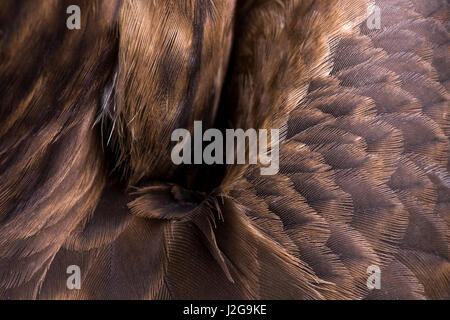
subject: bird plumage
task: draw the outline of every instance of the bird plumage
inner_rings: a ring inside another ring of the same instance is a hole
[[[4,0],[0,5],[0,283],[0,298],[7,299],[450,299],[450,284],[449,67],[449,44],[448,3],[443,0],[375,0],[381,11],[381,28],[373,30],[366,25],[368,1],[258,0],[170,0],[22,1]],[[192,131],[194,120],[202,120],[204,128],[281,129],[279,174],[261,177],[258,165],[175,166],[170,160],[171,132],[178,127]],[[76,3],[82,10],[82,30],[66,29],[66,7]],[[79,265],[83,273],[81,290],[66,289],[67,266]],[[367,289],[367,268],[373,264],[381,268],[382,282],[380,291]]]

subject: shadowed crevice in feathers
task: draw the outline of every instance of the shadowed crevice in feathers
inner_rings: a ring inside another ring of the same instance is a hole
[[[192,112],[192,109],[195,97],[195,93],[197,90],[199,79],[199,75],[201,64],[201,54],[203,39],[204,34],[205,14],[200,5],[195,4],[194,11],[194,15],[192,25],[192,36],[193,36],[190,53],[188,60],[187,71],[187,76],[188,82],[186,90],[185,99],[180,101],[174,126],[174,129],[179,128],[184,128],[190,125],[186,122],[188,121]]]

